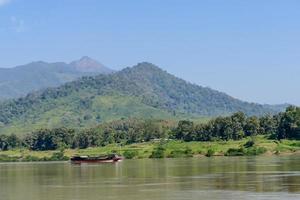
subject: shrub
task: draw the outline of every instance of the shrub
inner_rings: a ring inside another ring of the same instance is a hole
[[[123,156],[127,159],[132,159],[138,156],[138,151],[134,150],[126,150],[125,152],[124,150]]]
[[[23,161],[28,162],[32,162],[41,161],[44,159],[41,159],[35,156],[28,155],[21,160]]]
[[[252,139],[248,141],[244,144],[245,149],[246,148],[249,148],[254,146],[255,145],[255,141]]]
[[[206,154],[207,157],[210,157],[214,155],[215,154],[215,150],[211,149],[208,149],[208,150]]]
[[[237,148],[239,149],[232,148],[228,149],[228,150],[225,155],[226,156],[251,156],[260,155],[266,152],[267,150],[266,148],[262,147],[251,147],[247,149],[241,148]]]
[[[183,150],[179,150],[181,149],[171,151],[171,152],[167,157],[171,158],[175,158],[188,157],[192,157],[193,155],[192,149],[188,147],[187,147]]]
[[[14,162],[18,161],[19,158],[15,157],[11,157],[6,155],[0,155],[0,162]]]
[[[183,150],[173,150],[175,151],[171,151],[171,153],[166,157],[172,158],[176,158],[185,157],[185,154]]]
[[[225,154],[225,156],[244,156],[245,154],[245,150],[242,148],[234,149],[236,148],[232,148],[228,149],[228,150]]]
[[[48,158],[48,161],[60,161],[69,160],[69,158],[65,156],[64,157],[64,152],[62,151],[58,151],[60,152],[54,152],[50,158]]]
[[[188,157],[193,157],[193,152],[191,148],[190,147],[186,147],[185,151],[184,152],[187,158]]]
[[[165,148],[161,145],[160,145],[153,150],[151,156],[150,154],[150,158],[164,158],[165,156]]]
[[[246,154],[247,156],[251,156],[260,155],[266,152],[267,150],[266,148],[262,147],[252,147],[248,149],[247,148]]]
[[[298,142],[294,142],[290,144],[289,145],[289,146],[296,147],[300,147],[300,141],[296,141]]]

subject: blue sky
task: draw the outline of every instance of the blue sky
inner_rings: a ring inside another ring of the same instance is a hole
[[[108,1],[96,0],[0,0],[0,67],[10,67],[38,60],[50,61],[69,61],[77,59],[83,55],[87,55],[114,69],[119,69],[144,61],[151,62],[174,74],[191,82],[219,90],[241,99],[253,102],[277,104],[287,102],[300,105],[300,11],[300,1],[296,0],[205,0],[112,0]]]

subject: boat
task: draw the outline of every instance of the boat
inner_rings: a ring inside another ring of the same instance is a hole
[[[71,163],[74,164],[91,163],[115,163],[123,160],[124,159],[116,154],[108,154],[110,155],[93,156],[73,156],[71,159]]]

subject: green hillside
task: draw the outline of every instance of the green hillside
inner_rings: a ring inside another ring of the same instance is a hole
[[[31,93],[25,97],[14,100],[6,101],[0,105],[0,133],[24,133],[40,127],[49,128],[64,126],[75,128],[81,128],[95,125],[100,122],[110,121],[125,118],[144,118],[167,119],[175,119],[218,116],[219,115],[227,115],[237,111],[241,111],[249,115],[261,115],[267,113],[274,113],[275,111],[262,105],[244,102],[217,91],[189,83],[172,75],[149,63],[141,63],[131,68],[127,68],[119,72],[107,75],[99,75],[95,77],[84,77],[56,88],[49,88],[45,90]]]

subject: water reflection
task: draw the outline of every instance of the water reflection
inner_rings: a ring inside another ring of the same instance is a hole
[[[215,158],[148,160],[127,160],[121,163],[115,164],[93,165],[72,165],[68,163],[22,163],[0,164],[0,199],[7,200],[32,199],[30,200],[51,199],[63,200],[86,199],[122,199],[126,200],[139,199],[251,199],[300,199],[300,158],[296,156],[289,157],[271,157]]]

